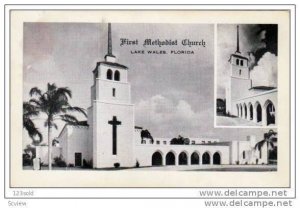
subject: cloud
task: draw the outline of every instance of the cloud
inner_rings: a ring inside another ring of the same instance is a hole
[[[207,120],[206,116],[208,115],[207,112],[198,112],[194,111],[189,103],[185,100],[173,101],[170,99],[161,95],[156,95],[146,100],[142,100],[135,105],[135,109],[136,121],[137,125],[141,125],[145,128],[150,129],[151,133],[158,134],[155,136],[177,136],[178,134],[182,134],[188,136],[195,136],[199,134],[200,129],[201,125],[204,126],[202,121]]]
[[[251,77],[253,84],[253,86],[270,86],[277,87],[277,56],[269,52],[266,52],[262,57],[257,64],[257,66],[255,66],[251,72]]]

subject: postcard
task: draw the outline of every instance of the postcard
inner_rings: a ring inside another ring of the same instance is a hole
[[[10,155],[11,159],[10,178],[11,187],[238,187],[290,187],[290,95],[289,31],[290,22],[289,11],[266,10],[248,11],[204,11],[159,11],[69,10],[16,10],[11,12],[10,53],[11,122]]]

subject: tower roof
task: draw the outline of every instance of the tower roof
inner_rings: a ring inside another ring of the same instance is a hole
[[[111,57],[115,57],[112,53],[112,44],[111,29],[111,23],[108,23],[108,46],[107,55],[106,53],[105,57],[109,56]]]
[[[239,25],[237,25],[237,36],[236,49],[235,53],[233,53],[231,54],[229,59],[228,61],[230,62],[232,58],[233,57],[234,57],[247,60],[248,61],[249,59],[245,56],[242,55],[240,51],[239,42]]]
[[[239,25],[237,25],[237,48],[235,53],[240,53],[239,44]]]

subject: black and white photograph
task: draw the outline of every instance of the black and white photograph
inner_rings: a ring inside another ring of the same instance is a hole
[[[215,24],[117,23],[104,21],[97,23],[24,22],[23,27],[23,127],[22,150],[22,169],[26,171],[121,171],[225,171],[246,172],[277,171],[277,131],[276,126],[277,94],[277,29],[276,25],[217,25],[217,36],[214,29]],[[271,128],[214,128],[215,114],[217,124],[222,126],[231,125],[238,126],[263,125]],[[215,67],[217,71],[217,102],[215,102]],[[218,38],[218,50],[214,51],[214,37]],[[218,58],[218,66],[213,66],[215,53]]]
[[[4,199],[0,207],[59,207],[70,206],[74,208],[88,206],[140,206],[142,199],[146,207],[158,207],[164,204],[170,207],[194,206],[211,207],[291,207],[296,193],[296,151],[299,145],[296,141],[296,18],[296,5],[217,4],[189,5],[154,5],[96,4],[67,4],[54,2],[25,4],[16,0],[12,3],[6,0],[0,13],[4,12],[4,40],[0,44],[4,50],[4,81],[4,128],[3,149],[4,163],[2,167]]]
[[[216,126],[238,126],[267,127],[276,128],[278,120],[277,115],[278,106],[277,103],[277,81],[278,77],[277,68],[277,61],[278,51],[277,47],[278,37],[278,25],[274,24],[217,24],[218,35],[217,42],[217,80],[216,85],[217,89],[216,98]]]

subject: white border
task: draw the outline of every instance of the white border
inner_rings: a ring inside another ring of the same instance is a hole
[[[158,189],[130,188],[131,189],[124,188],[120,189],[112,188],[72,189],[73,188],[67,189],[52,188],[50,189],[45,188],[41,189],[29,189],[34,190],[36,198],[45,197],[70,197],[74,198],[81,197],[131,197],[133,196],[138,198],[161,197],[165,197],[176,198],[181,197],[186,198],[199,197],[199,188],[171,188],[164,189],[156,188]],[[291,36],[292,34],[291,43],[292,50],[291,59],[291,78],[292,76],[291,85],[291,97],[292,107],[291,109],[292,121],[296,120],[295,119],[294,103],[295,99],[295,83],[293,77],[295,77],[295,53],[294,16],[295,12],[293,7],[288,5],[274,6],[263,5],[258,7],[258,6],[249,5],[245,6],[230,5],[216,6],[209,5],[197,6],[181,6],[147,6],[147,7],[139,5],[129,6],[115,6],[109,5],[105,6],[87,5],[74,6],[68,5],[59,6],[49,5],[46,6],[42,5],[31,5],[30,9],[55,9],[59,7],[65,9],[90,9],[148,9],[206,9],[260,9],[291,9]],[[7,124],[5,133],[6,144],[5,149],[9,150],[8,142],[9,134],[9,128],[8,124],[10,123],[8,115],[9,109],[9,72],[8,74],[9,66],[9,56],[6,54],[5,66],[6,76],[4,77],[6,81],[5,97],[6,111],[5,123]],[[291,181],[292,189],[287,189],[289,197],[293,197],[295,195],[294,188],[295,177],[294,173],[295,155],[294,147],[295,147],[294,137],[295,139],[295,123],[291,122],[291,156],[292,154],[291,163],[291,174],[292,176]],[[9,9],[28,9],[29,6],[14,5],[6,6],[5,16],[6,24],[5,33],[6,37],[5,46],[5,53],[9,55],[9,29],[8,31],[9,23]],[[6,197],[13,197],[13,191],[20,190],[29,190],[27,189],[13,189],[9,188],[9,178],[7,178],[10,169],[6,168],[6,176],[5,180],[6,182],[5,193]],[[6,151],[6,158],[9,159],[9,151]],[[6,167],[9,167],[8,160],[6,160]],[[262,188],[256,190],[270,190],[268,189]],[[214,189],[208,188],[211,190],[218,190],[218,188]]]

